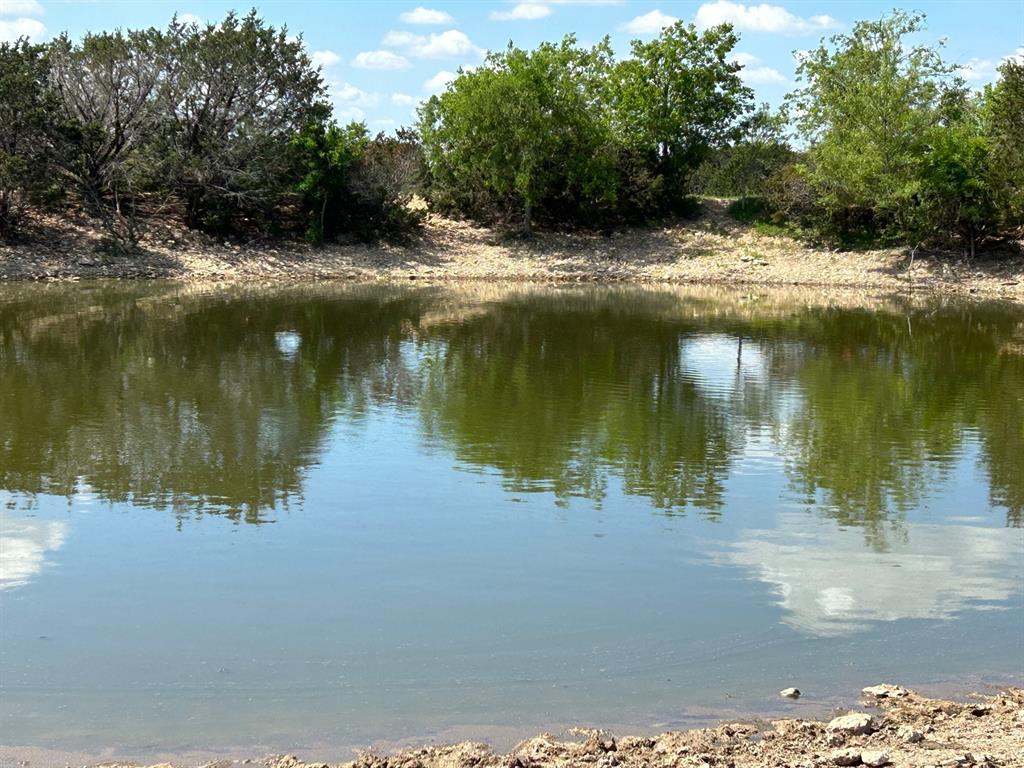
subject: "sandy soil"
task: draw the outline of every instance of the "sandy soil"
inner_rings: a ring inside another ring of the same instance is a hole
[[[187,757],[175,760],[174,765],[202,765],[206,768],[397,768],[568,768],[575,765],[596,768],[816,768],[820,766],[873,766],[957,768],[1019,768],[1024,766],[1024,690],[1009,688],[991,696],[976,694],[961,702],[930,698],[892,684],[865,688],[860,703],[852,709],[837,711],[830,721],[792,719],[722,723],[716,727],[664,733],[654,737],[620,737],[602,731],[577,731],[562,737],[546,734],[525,740],[506,754],[496,754],[485,744],[469,741],[449,745],[412,748],[386,754],[367,752],[347,763],[305,763],[291,755],[233,760],[201,761]],[[72,754],[54,764],[52,753],[0,748],[0,764],[24,768],[75,764]],[[115,762],[95,763],[96,768],[126,768],[134,764]]]
[[[919,291],[995,296],[1024,301],[1024,256],[969,261],[955,254],[918,253],[911,266],[908,252],[902,249],[850,252],[815,249],[786,237],[764,235],[731,219],[725,212],[725,201],[707,200],[701,219],[619,232],[612,235],[542,233],[528,241],[511,238],[495,230],[430,215],[421,236],[408,245],[333,245],[318,250],[298,242],[222,242],[170,226],[151,226],[141,256],[111,257],[97,250],[99,235],[84,222],[37,220],[31,234],[17,244],[0,245],[0,279],[169,278],[194,281],[227,281],[345,279],[360,280],[486,280],[568,282],[706,283],[854,287],[894,292]]]

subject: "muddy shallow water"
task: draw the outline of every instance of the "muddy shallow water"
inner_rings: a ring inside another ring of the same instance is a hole
[[[1024,307],[1000,303],[674,288],[300,286],[236,289],[154,284],[4,285],[0,304],[0,744],[135,755],[210,749],[286,750],[448,737],[506,739],[564,725],[593,724],[649,731],[748,712],[818,714],[870,681],[892,679],[923,688],[1021,680],[1024,630]],[[796,704],[779,702],[776,691],[791,684],[806,692]]]

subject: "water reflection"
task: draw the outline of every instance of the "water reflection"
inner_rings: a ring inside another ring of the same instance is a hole
[[[66,535],[66,523],[59,521],[47,521],[20,516],[6,509],[0,516],[0,591],[8,590],[25,585],[43,569],[47,554],[63,547]]]
[[[967,439],[977,439],[991,506],[1005,510],[1007,524],[1020,526],[1024,502],[1024,312],[1008,305],[887,302],[867,309],[845,300],[769,295],[760,298],[703,290],[585,289],[293,288],[245,291],[152,286],[8,286],[0,294],[0,489],[71,494],[77,477],[84,477],[102,498],[170,509],[180,516],[215,513],[255,524],[303,496],[304,476],[317,462],[336,423],[358,427],[376,405],[416,414],[424,441],[467,464],[497,468],[510,489],[551,491],[563,502],[579,496],[600,504],[612,479],[668,514],[694,508],[707,517],[719,517],[738,458],[767,433],[795,492],[844,525],[857,526],[875,549],[887,548],[886,521],[926,504],[929,494],[947,482]]]
[[[975,526],[904,523],[885,553],[865,549],[860,532],[831,521],[819,521],[803,513],[779,514],[772,529],[742,530],[736,542],[717,561],[741,567],[774,589],[786,623],[808,633],[821,636],[843,635],[870,629],[871,622],[905,619],[950,619],[963,610],[993,607],[1010,599],[1020,588],[1019,566],[1024,538],[1018,535],[1008,536],[998,529]]]

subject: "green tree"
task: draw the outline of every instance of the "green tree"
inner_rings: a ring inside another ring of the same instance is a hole
[[[9,237],[15,233],[33,195],[46,187],[49,181],[50,144],[47,129],[53,120],[54,104],[46,86],[49,66],[43,46],[30,44],[26,38],[12,42],[0,42],[0,237]]]
[[[309,240],[318,244],[334,237],[345,227],[344,217],[348,213],[349,179],[351,168],[370,142],[365,123],[353,122],[343,127],[322,119],[311,123],[293,139],[293,146],[298,155],[301,173],[296,189],[303,195],[308,221],[306,235]]]
[[[969,246],[970,256],[974,256],[978,239],[992,231],[997,223],[997,205],[991,182],[989,139],[980,134],[980,126],[975,122],[965,120],[950,126],[942,126],[931,131],[927,151],[922,159],[918,191],[924,236],[943,231],[959,235]]]
[[[140,160],[140,152],[152,136],[155,124],[154,98],[157,84],[166,70],[164,36],[154,29],[139,31],[87,34],[77,45],[65,33],[51,43],[49,52],[51,63],[50,82],[58,100],[63,120],[57,161],[64,176],[78,193],[88,213],[100,218],[109,235],[117,242],[133,243],[139,238],[138,193],[149,183],[148,165]]]
[[[277,204],[291,192],[295,178],[294,154],[289,151],[290,142],[324,111],[326,94],[319,72],[312,65],[301,40],[290,37],[286,29],[274,29],[252,12],[242,18],[230,12],[221,22],[200,28],[173,20],[167,33],[171,64],[162,81],[159,95],[161,141],[153,158],[184,203],[185,220],[189,226],[228,230],[243,216],[264,224]]]
[[[729,196],[767,195],[769,188],[769,180],[783,168],[795,162],[799,156],[790,146],[785,135],[787,124],[786,116],[780,112],[773,113],[767,104],[762,104],[757,110],[741,122],[742,135],[740,139],[712,153],[691,178],[690,189],[701,194]]]
[[[993,190],[1005,227],[1019,226],[1024,220],[1024,118],[1024,60],[1019,58],[1006,60],[999,69],[1000,78],[996,85],[986,88],[984,114],[986,134],[990,142],[992,154],[990,169]]]
[[[904,231],[918,192],[919,159],[931,130],[940,124],[948,98],[945,94],[962,86],[953,76],[954,67],[944,62],[936,46],[912,45],[905,39],[924,30],[924,15],[896,11],[880,20],[856,22],[851,33],[831,37],[831,47],[823,45],[805,55],[796,69],[801,88],[789,95],[790,110],[797,115],[796,129],[810,148],[805,173],[827,212],[843,231],[860,223],[857,211],[868,211],[868,225],[881,228],[888,226]]]
[[[659,37],[649,42],[634,40],[631,45],[631,57],[617,63],[609,90],[615,134],[621,143],[641,151],[653,158],[658,172],[666,179],[669,193],[682,198],[687,177],[714,149],[739,136],[739,118],[752,109],[752,92],[740,79],[741,64],[728,59],[738,40],[730,25],[722,25],[698,32],[694,26],[679,22],[663,30]]]
[[[478,215],[489,209],[492,214],[518,217],[527,233],[541,204],[556,197],[582,202],[614,198],[614,178],[607,148],[608,134],[597,99],[611,64],[611,53],[607,40],[590,49],[578,48],[574,36],[568,36],[559,44],[544,43],[530,52],[510,46],[507,50],[490,54],[482,67],[470,72],[462,71],[445,93],[431,98],[421,109],[420,129],[436,201]]]

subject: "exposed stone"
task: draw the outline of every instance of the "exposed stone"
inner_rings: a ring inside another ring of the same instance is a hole
[[[865,751],[861,753],[861,760],[863,764],[872,768],[881,768],[890,764],[891,762],[888,752],[880,750],[872,750],[870,751]]]
[[[794,687],[790,687],[782,690],[778,693],[781,697],[793,699],[798,699],[801,695],[800,690]]]
[[[881,684],[864,688],[862,690],[863,695],[879,699],[903,697],[909,695],[909,691],[901,686],[889,684]]]
[[[851,712],[849,714],[835,718],[828,723],[827,728],[829,732],[851,735],[858,735],[870,733],[875,728],[875,719],[871,714],[856,712]]]
[[[839,766],[854,766],[859,765],[862,761],[862,757],[859,750],[851,748],[847,748],[834,751],[830,757],[832,764]]]
[[[898,727],[897,736],[901,741],[908,743],[918,743],[924,739],[924,735],[919,731],[908,725]]]

